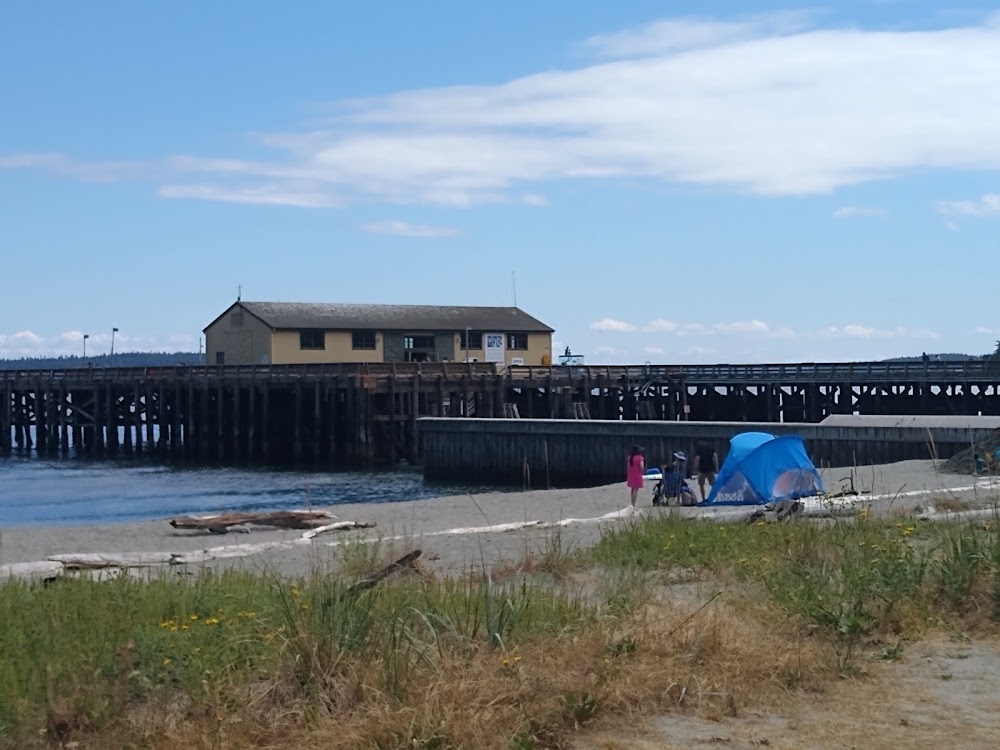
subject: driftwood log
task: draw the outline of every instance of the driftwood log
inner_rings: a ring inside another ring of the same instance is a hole
[[[343,521],[339,521],[333,523],[316,527],[304,532],[302,536],[302,540],[310,540],[321,534],[337,531],[356,529],[372,528],[377,525],[373,522]]]
[[[410,552],[370,576],[359,581],[354,584],[347,591],[351,594],[372,588],[379,582],[388,576],[403,569],[408,568],[415,569],[414,563],[423,552],[419,549]]]
[[[293,529],[310,529],[328,525],[335,516],[326,511],[275,511],[262,513],[226,513],[213,516],[199,517],[183,517],[171,519],[168,523],[176,529],[186,529],[209,530],[218,533],[222,529],[227,529],[232,526],[254,525]]]

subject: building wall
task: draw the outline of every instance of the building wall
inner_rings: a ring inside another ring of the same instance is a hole
[[[510,365],[515,358],[522,358],[525,365],[546,365],[552,363],[551,333],[528,333],[528,350],[513,350],[505,347],[505,364]],[[462,362],[468,357],[479,362],[485,362],[485,352],[483,348],[471,349],[466,352],[462,347],[462,333],[457,333],[453,335],[452,345],[453,349],[451,357],[454,361]]]
[[[222,316],[205,330],[206,364],[213,365],[217,363],[220,351],[224,356],[223,364],[234,365],[268,364],[271,360],[271,329],[257,318],[242,310],[238,305],[234,305]],[[234,323],[242,311],[242,325]]]
[[[304,350],[300,348],[300,335],[298,330],[280,330],[274,332],[272,342],[273,364],[313,364],[347,362],[383,362],[384,336],[380,333],[376,333],[376,348],[372,350],[353,350],[352,345],[352,331],[325,331],[325,348],[321,350]]]

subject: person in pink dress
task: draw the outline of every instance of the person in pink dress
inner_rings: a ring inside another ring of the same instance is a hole
[[[637,497],[639,490],[643,488],[645,469],[644,450],[638,446],[633,446],[627,460],[627,485],[630,489],[630,500],[632,508],[636,508]]]

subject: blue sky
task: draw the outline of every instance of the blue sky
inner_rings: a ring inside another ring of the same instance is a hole
[[[0,3],[0,279],[0,357],[79,352],[86,332],[89,352],[106,351],[117,326],[116,350],[197,350],[201,330],[238,295],[257,300],[496,305],[517,304],[558,330],[554,339],[595,363],[812,361],[862,359],[942,351],[987,352],[1000,334],[993,310],[1000,217],[1000,17],[994,5],[861,0],[828,6],[768,3],[690,2],[662,2],[352,3],[290,2],[23,2]]]

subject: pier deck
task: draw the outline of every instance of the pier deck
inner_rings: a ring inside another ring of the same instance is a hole
[[[91,455],[147,454],[217,463],[312,464],[322,466],[420,462],[422,446],[416,423],[420,417],[647,422],[817,423],[832,414],[1000,415],[1000,361],[983,360],[967,362],[825,363],[738,365],[498,367],[484,363],[354,364],[262,366],[184,366],[160,368],[97,368],[0,371],[0,452]]]

